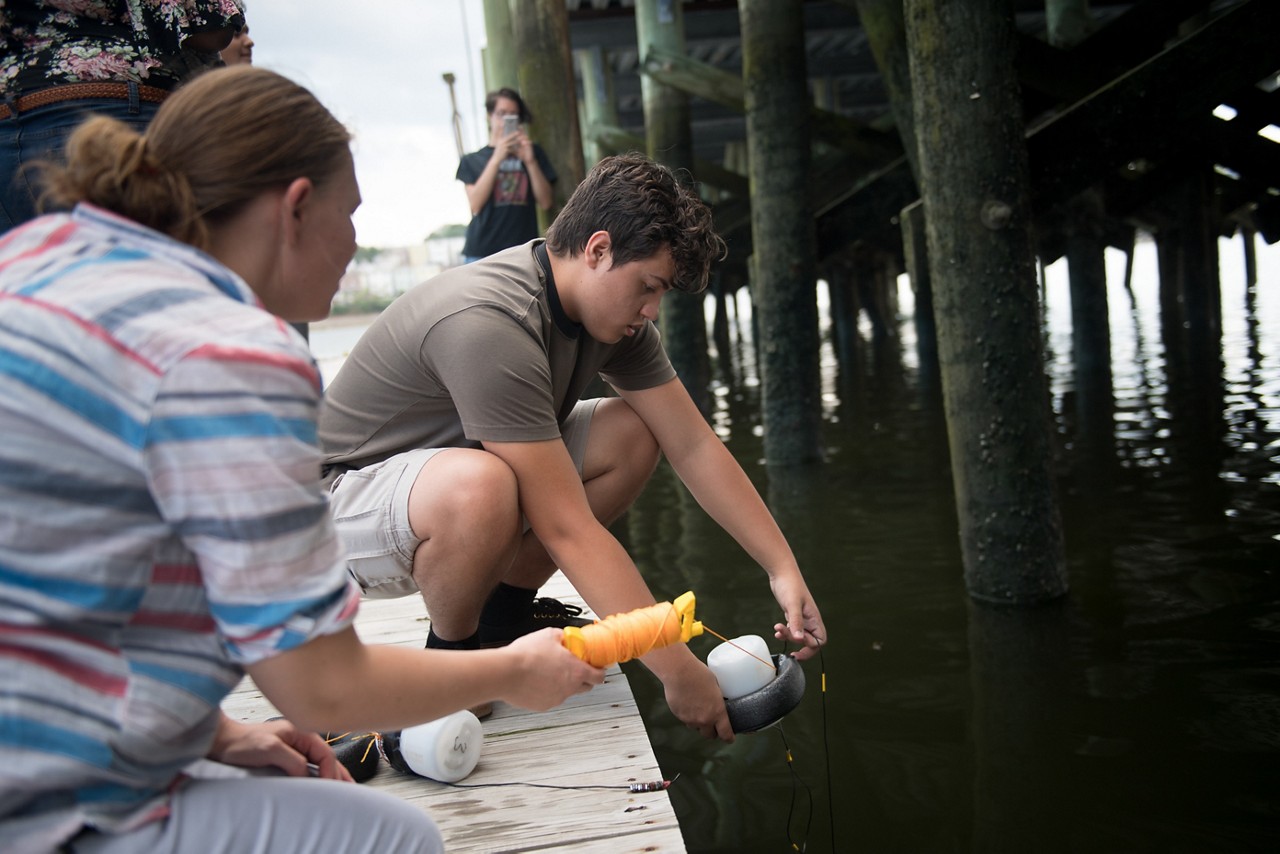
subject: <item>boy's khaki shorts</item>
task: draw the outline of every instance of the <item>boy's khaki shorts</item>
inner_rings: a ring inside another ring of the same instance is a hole
[[[448,452],[449,447],[407,451],[362,469],[354,469],[338,475],[330,485],[330,509],[347,556],[349,571],[369,598],[396,598],[416,593],[419,589],[412,577],[413,556],[420,542],[412,530],[408,517],[408,496],[424,465],[437,453]],[[576,468],[581,476],[591,419],[599,398],[577,403],[562,430],[562,436]]]

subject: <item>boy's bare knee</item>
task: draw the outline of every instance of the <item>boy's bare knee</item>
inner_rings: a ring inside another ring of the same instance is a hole
[[[607,448],[603,455],[610,458],[610,462],[602,468],[628,468],[636,475],[647,479],[655,470],[660,458],[660,449],[656,438],[645,423],[626,401],[619,398],[611,398],[600,403],[593,418],[591,430],[592,440],[600,439],[596,448]],[[589,459],[594,443],[589,439]]]
[[[633,469],[638,476],[647,480],[654,472],[660,459],[660,448],[656,438],[639,416],[627,406],[628,416],[626,420],[625,433],[622,446],[626,451],[624,458]]]
[[[515,473],[503,460],[488,452],[478,451],[458,460],[448,479],[450,484],[443,498],[454,518],[481,521],[488,526],[507,522],[512,529],[519,524],[518,488]]]
[[[456,449],[438,455],[420,472],[410,497],[410,516],[413,529],[422,537],[479,529],[495,533],[509,529],[513,537],[518,533],[520,522],[517,482],[514,471],[502,460],[489,452],[470,449]]]

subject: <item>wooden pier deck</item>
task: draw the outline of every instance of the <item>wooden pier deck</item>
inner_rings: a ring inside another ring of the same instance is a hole
[[[628,784],[659,780],[662,776],[625,675],[615,666],[609,670],[605,683],[547,713],[529,712],[498,702],[492,716],[483,722],[484,739],[479,764],[461,785],[504,784],[493,788],[461,788],[402,773],[381,762],[377,774],[363,785],[388,791],[425,809],[439,825],[449,852],[519,852],[573,850],[577,852],[685,852],[684,842],[667,792],[629,793]],[[425,612],[419,596],[395,600],[365,600],[355,624],[364,642],[421,646],[428,630]],[[237,720],[263,720],[278,713],[247,677],[223,702],[223,711]],[[542,594],[586,606],[565,578],[558,572],[543,589]],[[616,792],[602,789],[562,790],[506,785],[512,783],[576,786],[617,786]]]

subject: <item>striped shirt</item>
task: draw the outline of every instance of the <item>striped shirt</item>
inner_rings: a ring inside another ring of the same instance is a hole
[[[244,282],[209,256],[102,210],[81,204],[72,214],[43,217],[0,238],[0,538],[0,838],[7,850],[53,847],[83,826],[126,830],[167,814],[166,795],[186,765],[207,753],[218,721],[219,704],[250,664],[351,624],[358,603],[319,483],[320,459],[315,433],[321,379],[305,343],[287,324],[263,310]]]

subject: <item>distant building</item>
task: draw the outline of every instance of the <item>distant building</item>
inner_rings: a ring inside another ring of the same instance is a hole
[[[423,243],[404,247],[376,248],[361,247],[342,278],[339,291],[334,301],[335,310],[340,310],[345,306],[362,305],[367,308],[379,303],[385,304],[415,285],[450,267],[459,265],[462,260],[461,250],[465,239],[465,225],[445,226],[425,239]]]

